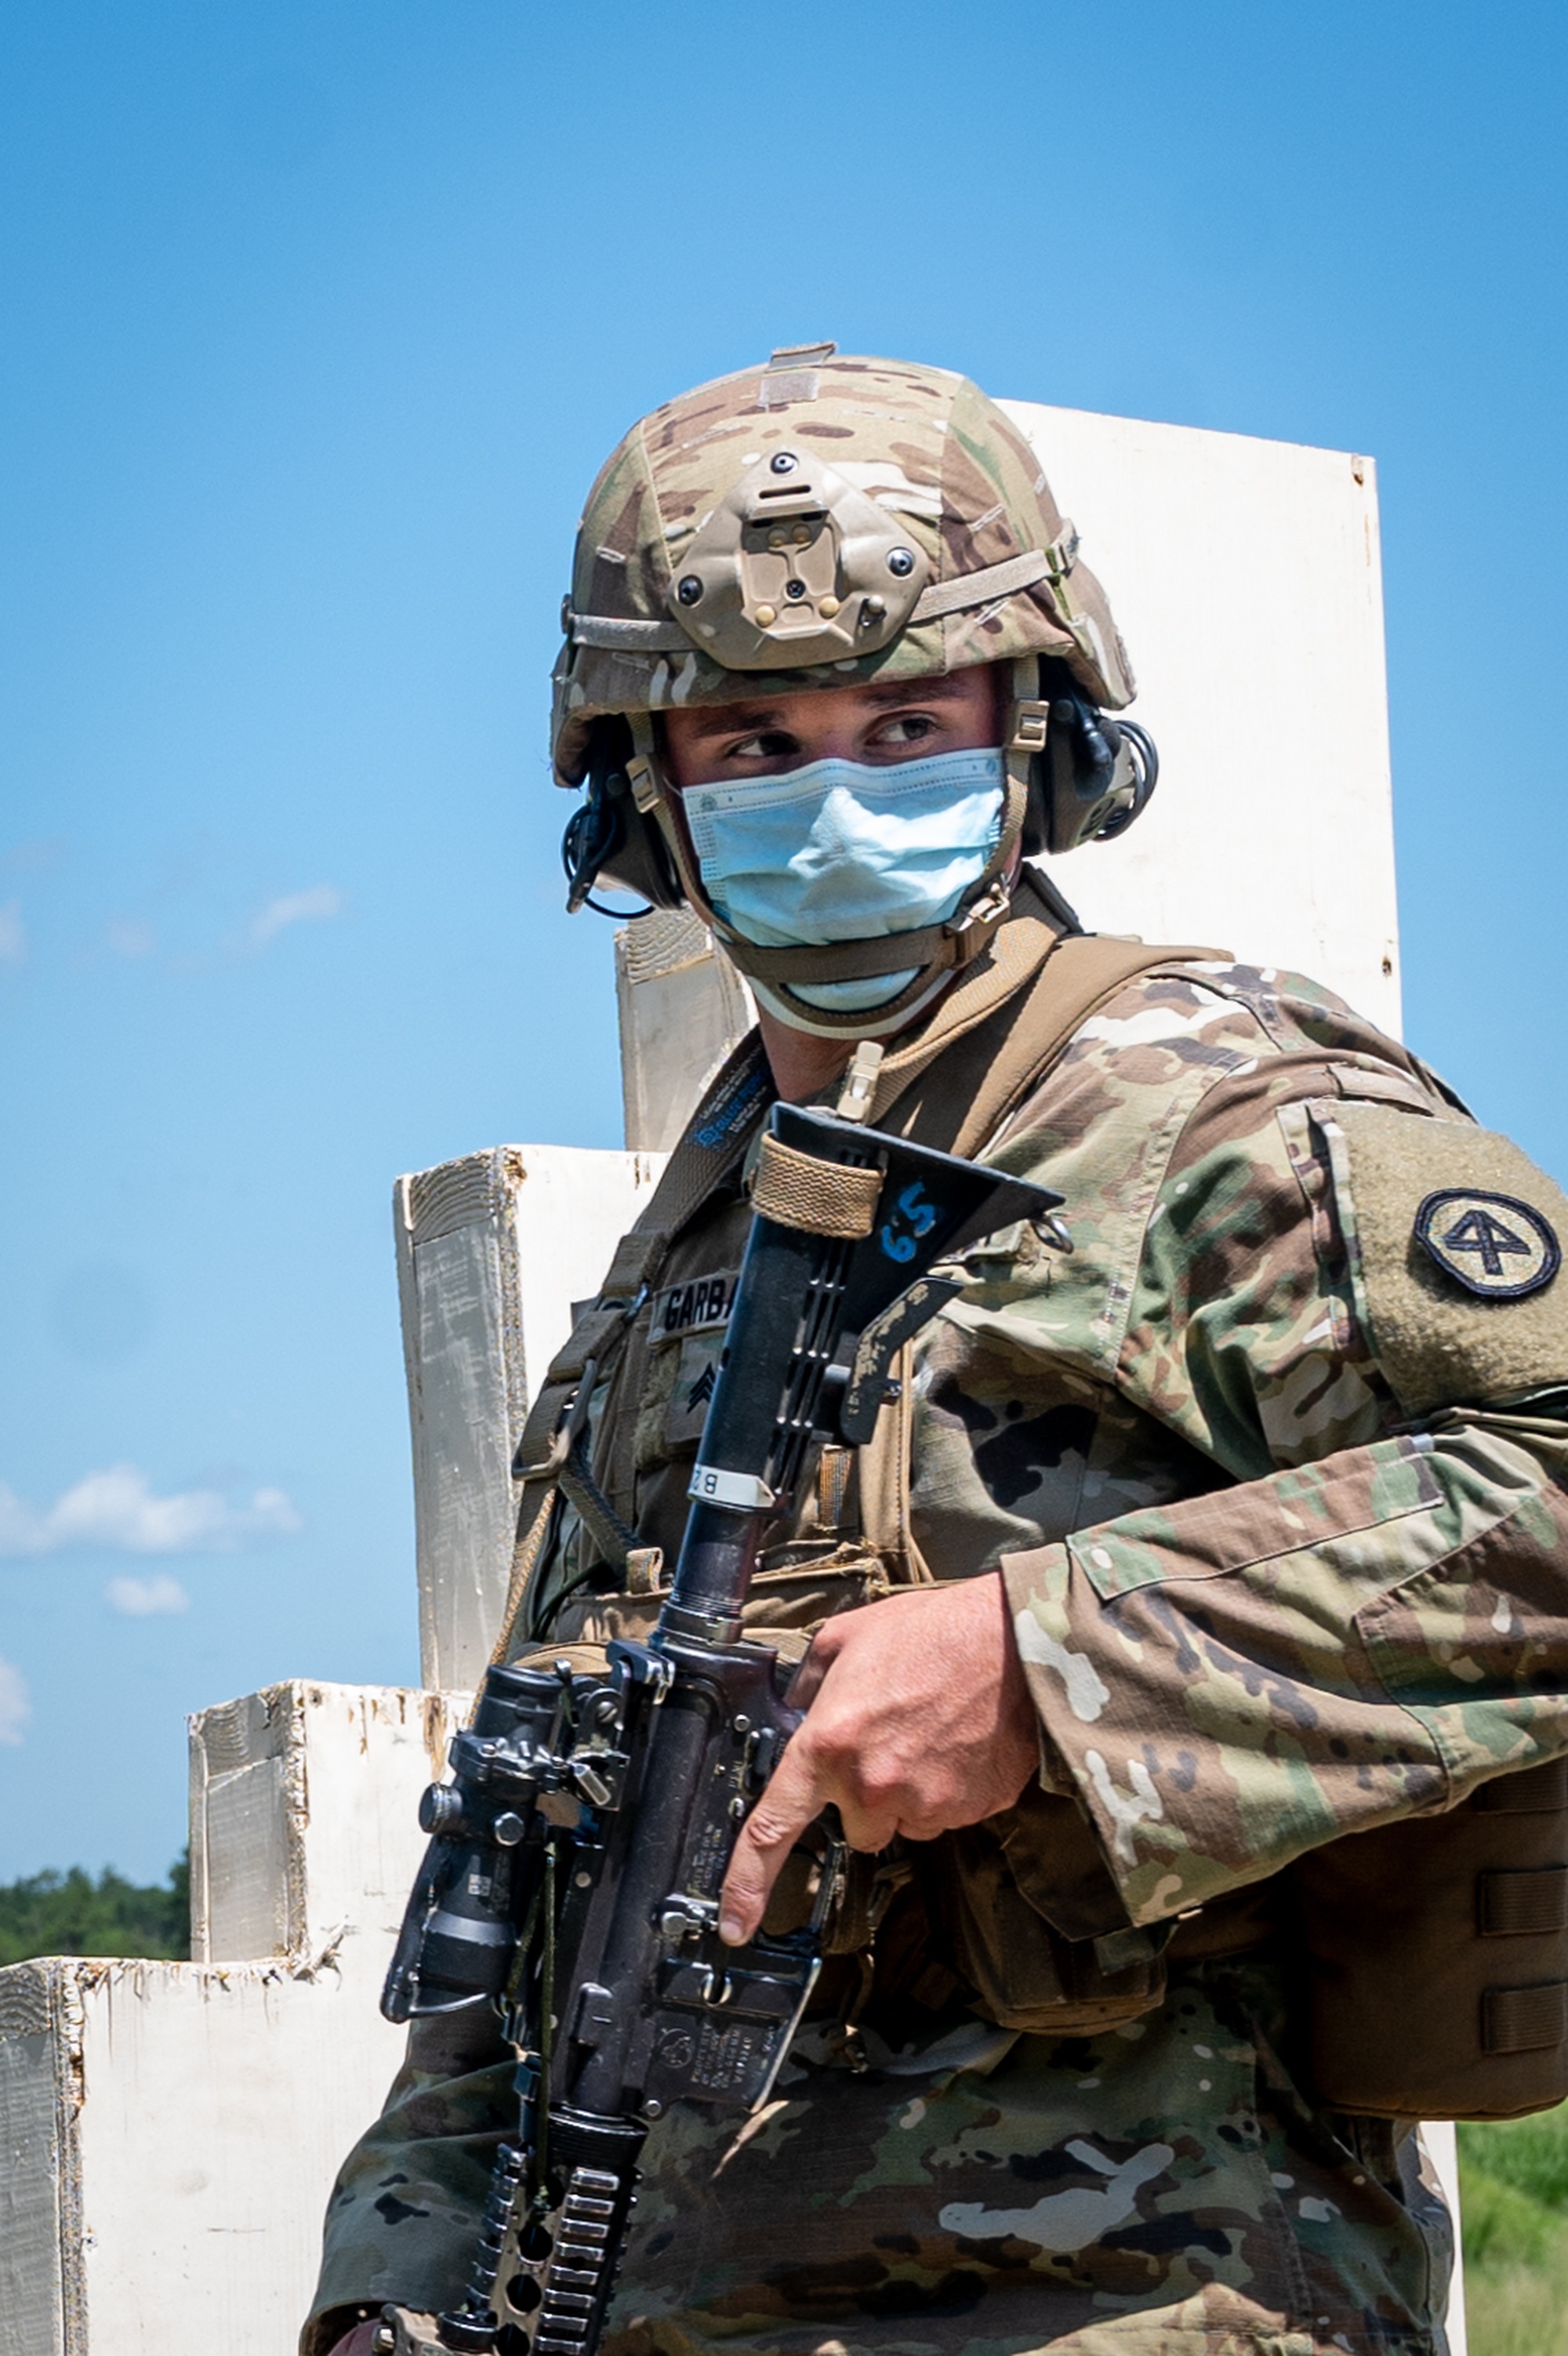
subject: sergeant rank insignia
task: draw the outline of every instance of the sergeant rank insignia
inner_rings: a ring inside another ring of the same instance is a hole
[[[1462,1188],[1432,1193],[1420,1204],[1412,1235],[1442,1271],[1479,1298],[1499,1301],[1519,1299],[1540,1290],[1552,1281],[1561,1264],[1561,1248],[1553,1228],[1541,1214],[1519,1199],[1501,1194]]]

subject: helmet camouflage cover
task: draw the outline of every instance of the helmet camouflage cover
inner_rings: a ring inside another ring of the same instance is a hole
[[[556,675],[551,752],[558,782],[575,787],[584,777],[593,720],[898,676],[918,678],[1029,654],[1059,657],[1093,704],[1121,710],[1135,691],[1130,665],[1100,584],[1078,558],[1078,534],[1058,511],[1035,452],[1001,411],[968,379],[937,368],[841,355],[828,344],[776,352],[768,365],[722,377],[659,407],[628,434],[598,476],[582,519]]]

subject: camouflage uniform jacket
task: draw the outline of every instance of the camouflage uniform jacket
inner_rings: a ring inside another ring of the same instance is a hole
[[[1318,1844],[1455,1802],[1477,1782],[1568,1749],[1564,1464],[1568,1323],[1549,1286],[1504,1303],[1413,1267],[1407,1204],[1412,1159],[1455,1189],[1508,1185],[1549,1228],[1568,1205],[1512,1149],[1477,1130],[1406,1056],[1329,995],[1294,977],[1208,963],[1137,978],[1085,1023],[987,1157],[1062,1190],[1073,1250],[1011,1233],[967,1255],[964,1290],[925,1339],[912,1391],[906,1547],[867,1548],[853,1468],[826,1463],[799,1529],[773,1550],[769,1622],[862,1600],[890,1576],[963,1577],[1001,1568],[1042,1730],[1042,1783],[1094,1829],[1105,1928],[1180,1922],[1165,2004],[1095,2034],[1055,2038],[993,2030],[962,1999],[912,2035],[908,2012],[865,2016],[871,2071],[848,2072],[829,2028],[808,2032],[768,2115],[743,2128],[672,2116],[650,2140],[642,2218],[616,2312],[622,2348],[689,2351],[737,2338],[753,2350],[956,2356],[1047,2347],[1082,2356],[1300,2355],[1331,2348],[1424,2356],[1442,2346],[1443,2220],[1406,2131],[1330,2116],[1310,2094],[1297,1988],[1268,1936],[1275,1876]],[[456,2289],[506,2096],[495,2051],[440,2051],[428,2033],[334,2193],[317,2318],[386,2296],[433,2305]],[[711,1196],[671,1259],[600,1416],[599,1475],[645,1538],[671,1549],[746,1215],[736,1183]],[[626,1623],[638,1600],[591,1601],[583,1588],[547,1621],[553,1637]],[[593,1558],[579,1531],[558,1557],[553,1589]],[[1020,1879],[1050,1882],[1050,1857],[1022,1860]]]

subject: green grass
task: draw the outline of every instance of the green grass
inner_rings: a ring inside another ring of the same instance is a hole
[[[0,1966],[48,1954],[183,1958],[188,1956],[188,1866],[182,1857],[163,1884],[139,1887],[107,1868],[95,1879],[79,1867],[63,1873],[48,1869],[0,1887]]]
[[[1568,2356],[1568,2108],[1567,2104],[1532,2117],[1489,2126],[1461,2126],[1458,2132],[1470,2356]]]

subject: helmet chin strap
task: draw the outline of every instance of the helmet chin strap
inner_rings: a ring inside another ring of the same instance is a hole
[[[937,970],[922,969],[912,983],[886,1002],[855,1012],[815,1006],[791,993],[787,997],[755,977],[750,984],[758,1004],[790,1029],[819,1037],[847,1041],[884,1039],[906,1027],[942,993],[952,978],[953,969],[946,968]]]
[[[638,810],[660,828],[688,902],[777,1019],[812,1035],[855,1040],[883,1037],[905,1025],[926,1007],[952,976],[983,953],[1010,906],[1028,798],[1031,761],[1043,744],[1048,705],[1024,696],[1024,688],[1037,686],[1037,663],[1032,658],[1013,663],[1014,702],[1004,743],[1004,794],[997,844],[981,874],[964,894],[954,916],[941,924],[868,939],[779,948],[759,947],[735,931],[707,898],[660,757],[650,713],[628,714],[635,747],[626,773]],[[824,1008],[800,998],[796,989],[886,975],[912,975],[884,1002],[857,1010]]]

